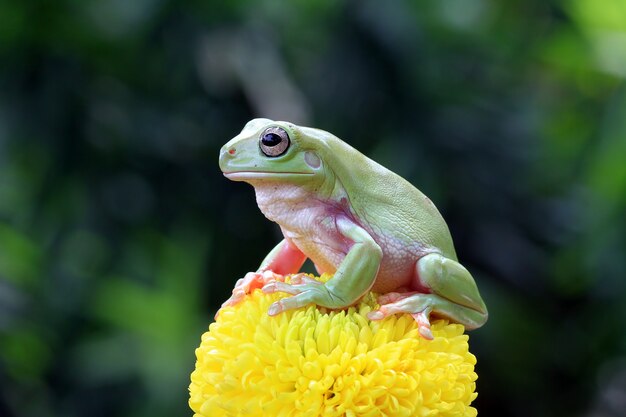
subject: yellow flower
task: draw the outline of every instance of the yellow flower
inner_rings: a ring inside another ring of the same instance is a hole
[[[413,416],[477,416],[477,410],[469,405],[476,398],[474,365],[477,359],[468,351],[468,340],[462,325],[436,321],[432,324],[434,340],[428,341],[419,336],[417,325],[410,315],[392,316],[380,321],[369,321],[365,315],[376,307],[375,294],[368,294],[359,304],[343,311],[330,311],[314,306],[285,312],[275,317],[268,316],[267,310],[271,303],[287,295],[283,294],[266,294],[257,289],[238,305],[222,309],[217,320],[202,337],[200,347],[196,350],[197,362],[191,377],[189,405],[198,417],[241,416],[302,417]]]

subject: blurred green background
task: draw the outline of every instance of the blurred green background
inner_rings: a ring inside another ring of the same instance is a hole
[[[187,387],[198,340],[237,279],[256,266],[279,239],[278,229],[258,212],[251,187],[224,179],[217,166],[218,149],[252,118],[263,116],[326,129],[411,181],[433,199],[448,220],[460,259],[473,273],[492,313],[488,325],[471,333],[471,348],[478,358],[478,398],[474,403],[482,416],[574,416],[609,417],[626,416],[626,3],[622,0],[577,0],[277,1],[139,0],[0,1],[0,417],[189,416]]]

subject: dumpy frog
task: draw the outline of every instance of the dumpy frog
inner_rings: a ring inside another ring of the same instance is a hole
[[[245,125],[242,132],[222,146],[219,161],[220,168],[229,180],[246,182],[254,186],[258,207],[267,218],[280,226],[284,238],[265,258],[256,272],[250,272],[237,282],[232,295],[223,305],[235,305],[254,289],[261,288],[265,293],[284,292],[292,295],[273,303],[267,313],[272,316],[311,304],[331,309],[342,309],[355,303],[370,290],[379,293],[378,308],[367,315],[370,320],[380,320],[392,314],[409,313],[417,321],[420,334],[427,339],[433,338],[430,326],[431,315],[463,324],[468,330],[480,327],[486,322],[488,314],[473,277],[458,261],[448,227],[432,201],[406,180],[372,160],[341,140],[326,131],[268,119],[254,119]],[[298,273],[307,258],[311,259],[319,273],[333,274],[324,284]],[[288,284],[283,277],[290,274],[294,274]]]

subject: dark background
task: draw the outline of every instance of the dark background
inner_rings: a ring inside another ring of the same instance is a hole
[[[478,358],[478,399],[474,402],[481,416],[574,416],[609,417],[626,416],[626,4],[621,0],[576,0],[278,1],[58,0],[54,1],[0,1],[0,417],[188,416],[187,389],[199,339],[237,279],[256,266],[279,239],[277,228],[258,212],[251,187],[226,180],[217,168],[217,151],[253,117],[270,117],[326,129],[411,181],[432,198],[449,222],[460,259],[475,276],[492,315],[486,327],[471,333],[471,350]]]

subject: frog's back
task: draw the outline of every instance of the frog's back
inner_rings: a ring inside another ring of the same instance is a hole
[[[319,131],[329,136],[324,138],[325,145],[319,149],[323,153],[322,158],[330,165],[349,197],[351,206],[362,225],[387,245],[405,245],[411,248],[418,254],[437,252],[456,261],[456,256],[452,239],[447,224],[431,200],[415,187],[403,178],[367,157],[341,140],[326,132]],[[348,163],[343,159],[350,159]]]

